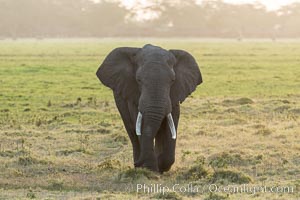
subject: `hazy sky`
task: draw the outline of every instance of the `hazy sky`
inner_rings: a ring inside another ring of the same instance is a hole
[[[280,8],[281,6],[289,4],[295,2],[299,2],[300,4],[300,0],[222,0],[229,3],[239,4],[244,3],[253,3],[258,2],[266,6],[268,10],[275,10]],[[124,5],[129,7],[133,7],[138,1],[141,5],[142,4],[148,5],[146,4],[150,1],[146,0],[122,0]],[[200,2],[203,0],[198,0],[196,1]]]
[[[296,2],[300,2],[300,0],[224,0],[225,2],[232,3],[253,3],[258,2],[266,6],[268,10],[274,10],[278,9],[282,6],[292,3]]]

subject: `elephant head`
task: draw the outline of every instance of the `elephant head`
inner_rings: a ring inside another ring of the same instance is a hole
[[[156,146],[156,138],[164,120],[170,129],[160,134],[170,134],[173,141],[164,141],[164,146],[167,143],[175,143],[176,139],[176,132],[179,115],[174,116],[174,109],[179,107],[179,103],[183,102],[188,95],[191,94],[202,81],[202,77],[198,66],[194,58],[188,52],[181,50],[168,50],[148,44],[141,48],[122,47],[114,49],[105,59],[99,68],[96,74],[102,83],[114,91],[115,97],[119,97],[128,107],[129,113],[132,113],[131,108],[136,108],[133,116],[131,120],[126,120],[126,112],[123,112],[124,107],[118,106],[126,128],[134,147],[134,137],[139,136],[138,142],[137,155],[135,162],[136,167],[142,166],[155,171],[159,170],[164,171],[168,170],[170,166],[164,166],[164,158],[160,158],[154,151],[154,138]],[[134,136],[130,135],[133,126]],[[174,160],[171,160],[171,166]]]

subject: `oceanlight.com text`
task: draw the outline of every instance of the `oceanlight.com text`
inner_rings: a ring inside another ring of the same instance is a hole
[[[201,186],[197,185],[190,184],[186,185],[176,184],[172,185],[152,184],[137,184],[136,187],[136,192],[139,193],[160,193],[164,194],[169,192],[190,193],[228,193],[226,194],[241,193],[253,194],[260,193],[294,193],[296,189],[295,186],[277,186],[279,185],[274,186],[252,185],[245,184],[239,185],[226,185],[228,186],[214,184],[204,185]]]

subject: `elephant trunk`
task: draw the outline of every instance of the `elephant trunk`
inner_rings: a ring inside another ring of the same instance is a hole
[[[140,156],[138,160],[135,164],[135,167],[144,167],[154,171],[158,171],[158,165],[156,156],[154,150],[154,139],[159,129],[162,122],[165,117],[165,113],[161,113],[151,110],[153,111],[144,112],[143,114],[139,113],[138,116],[136,125],[137,131],[136,129],[137,134],[141,134],[140,137],[140,145],[141,151]]]
[[[167,117],[169,126],[172,133],[172,138],[176,139],[176,132],[174,123],[172,117],[171,113],[172,109],[171,102],[169,95],[165,95],[170,93],[169,89],[163,88],[153,88],[146,90],[148,91],[142,94],[139,103],[139,111],[138,116],[136,122],[136,134],[139,136],[146,133],[150,131],[146,129],[148,124],[150,129],[152,133],[147,133],[155,137],[155,136],[164,118]],[[144,126],[143,131],[141,130]]]
[[[170,128],[172,135],[172,139],[176,139],[177,135],[176,133],[176,129],[174,123],[173,118],[171,113],[170,112],[167,116],[169,128]],[[141,112],[139,112],[137,117],[136,124],[136,132],[137,136],[141,136],[142,120],[142,116]]]
[[[151,109],[145,112],[144,111],[143,118],[142,133],[142,135],[150,135],[154,138],[159,129],[162,122],[165,117],[166,117],[165,112],[156,110],[151,110]]]

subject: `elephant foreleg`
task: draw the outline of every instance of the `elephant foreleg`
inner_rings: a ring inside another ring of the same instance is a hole
[[[159,172],[162,173],[169,170],[174,162],[175,162],[175,155],[176,139],[173,139],[172,136],[171,131],[166,118],[165,118],[157,135],[155,139],[155,150],[158,162],[158,164]],[[173,107],[172,115],[174,120],[174,122],[175,126],[177,131],[177,129],[179,118],[180,111],[179,106]]]
[[[115,102],[120,114],[123,121],[124,125],[129,137],[132,144],[133,150],[133,158],[135,163],[139,158],[140,156],[140,149],[139,140],[135,132],[135,128],[134,126],[135,122],[135,118],[134,113],[137,112],[131,109],[134,109],[134,106],[129,106],[127,102],[120,96],[118,94],[114,93]]]

